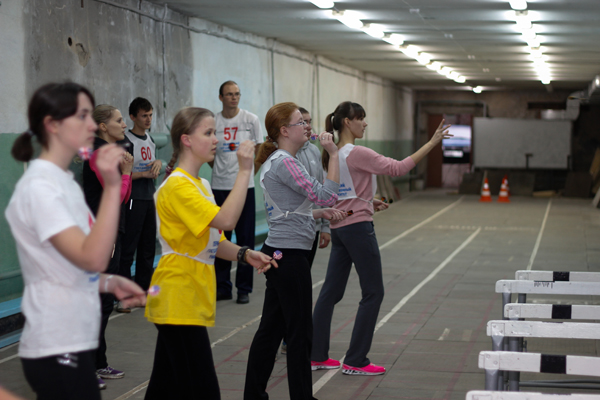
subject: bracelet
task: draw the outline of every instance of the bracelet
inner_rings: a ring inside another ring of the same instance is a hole
[[[109,275],[105,278],[104,287],[104,293],[108,293],[108,282],[115,276],[113,275]]]
[[[247,264],[246,259],[246,254],[249,249],[250,251],[250,247],[248,246],[242,246],[238,251],[237,256],[237,260],[239,264],[245,265]]]

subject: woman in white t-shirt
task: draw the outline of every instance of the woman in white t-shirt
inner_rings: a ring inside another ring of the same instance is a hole
[[[145,294],[139,286],[123,277],[101,274],[108,264],[116,237],[119,216],[121,177],[118,167],[124,150],[115,144],[105,146],[99,149],[96,163],[104,181],[104,188],[96,220],[87,206],[82,192],[68,168],[79,148],[89,149],[92,145],[97,127],[91,116],[94,104],[93,95],[85,88],[75,83],[45,84],[34,93],[28,108],[29,129],[18,137],[12,148],[12,156],[19,161],[28,162],[33,156],[32,137],[36,137],[42,148],[40,156],[30,163],[26,171],[17,184],[5,213],[15,240],[25,286],[22,303],[22,311],[26,319],[19,350],[26,379],[40,399],[101,399],[95,373],[95,350],[98,346],[98,338],[100,323],[100,306],[98,292],[112,293],[129,306],[145,305]]]

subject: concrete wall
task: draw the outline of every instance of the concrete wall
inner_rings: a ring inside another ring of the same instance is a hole
[[[173,117],[182,106],[196,105],[219,111],[218,89],[221,83],[230,79],[238,82],[242,93],[240,106],[258,115],[262,123],[268,109],[277,102],[293,101],[312,111],[316,131],[324,128],[324,117],[342,101],[351,100],[362,104],[367,112],[368,127],[364,144],[390,156],[405,157],[412,148],[412,92],[396,87],[389,81],[259,36],[237,31],[202,20],[185,16],[144,1],[132,0],[112,0],[113,5],[93,0],[77,0],[8,0],[0,5],[0,53],[11,57],[0,57],[0,70],[3,74],[0,95],[3,105],[0,111],[0,207],[4,211],[14,185],[23,172],[23,165],[12,160],[9,153],[15,134],[27,129],[26,104],[33,91],[43,83],[69,79],[88,86],[94,93],[98,104],[105,103],[115,105],[126,115],[129,102],[136,96],[147,97],[154,106],[155,116],[151,133],[167,133]],[[12,237],[2,214],[0,218],[0,302],[20,296],[22,283]],[[257,190],[257,220],[264,219],[261,190]],[[171,151],[169,145],[158,153],[160,158],[169,159]],[[202,177],[210,177],[210,168],[206,166],[201,171]],[[172,23],[162,23],[163,16]],[[180,26],[189,24],[190,29]]]

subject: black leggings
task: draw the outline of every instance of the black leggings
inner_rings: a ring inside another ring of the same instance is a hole
[[[312,336],[312,287],[309,260],[310,250],[288,249],[280,249],[284,257],[278,261],[279,268],[272,268],[266,272],[267,281],[261,322],[252,342],[249,355],[244,392],[244,400],[254,400],[269,399],[266,390],[269,378],[273,369],[277,350],[284,335],[287,342],[287,365],[290,400],[312,400],[312,378],[310,357]],[[264,245],[261,251],[266,254],[271,254],[278,249]]]
[[[25,377],[27,381],[37,395],[37,400],[52,400],[56,399],[67,400],[101,400],[98,384],[95,372],[95,363],[96,349],[82,352],[57,355],[35,359],[21,358]]]
[[[210,342],[206,326],[155,324],[158,330],[158,335],[153,368],[145,399],[173,400],[190,399],[220,400],[220,391],[211,351]]]

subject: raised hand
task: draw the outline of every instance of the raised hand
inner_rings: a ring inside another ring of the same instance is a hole
[[[133,165],[133,157],[129,152],[125,151],[122,158],[120,162],[120,169],[122,173],[123,174],[127,175],[131,173]]]
[[[454,136],[450,134],[448,130],[451,125],[442,126],[446,120],[442,120],[440,124],[436,130],[430,141],[433,145],[436,145],[442,141],[442,139],[446,139]]]
[[[253,167],[254,163],[255,151],[255,143],[250,140],[246,140],[239,145],[237,152],[237,156],[240,170],[244,170],[251,171]]]
[[[331,155],[335,154],[338,150],[337,146],[333,140],[333,134],[328,132],[322,132],[319,136],[320,143],[323,148]]]
[[[101,147],[97,150],[98,154],[96,160],[96,165],[102,177],[105,186],[116,185],[121,185],[121,174],[119,170],[119,165],[123,157],[124,149],[116,144],[109,144]]]

